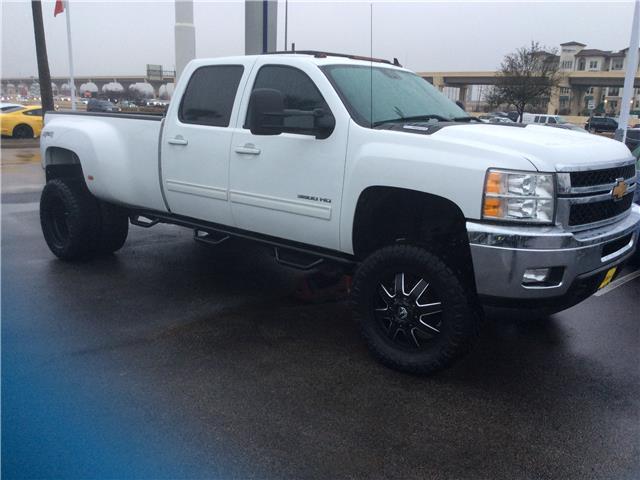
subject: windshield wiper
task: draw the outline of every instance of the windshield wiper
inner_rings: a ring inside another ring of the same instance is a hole
[[[476,121],[482,123],[481,120],[476,117],[472,116],[461,116],[459,117],[455,117],[451,119],[452,121],[459,122],[467,122]]]
[[[409,121],[430,120],[436,120],[446,122],[452,120],[436,114],[427,114],[425,115],[421,115],[402,117],[378,121],[372,123],[372,127],[376,127],[386,123],[392,123]]]

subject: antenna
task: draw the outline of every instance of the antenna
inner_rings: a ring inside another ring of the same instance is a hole
[[[370,124],[373,128],[373,1],[370,4],[370,59],[371,57],[370,64]]]

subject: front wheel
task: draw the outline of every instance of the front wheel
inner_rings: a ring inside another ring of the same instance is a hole
[[[364,338],[372,354],[383,363],[395,369],[412,373],[429,374],[444,369],[469,351],[479,331],[480,311],[476,304],[474,292],[467,291],[465,284],[440,258],[423,248],[410,245],[392,245],[376,251],[361,264],[354,278],[352,292],[352,300],[354,311]]]

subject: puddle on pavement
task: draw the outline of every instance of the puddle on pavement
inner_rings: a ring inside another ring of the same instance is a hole
[[[35,149],[3,149],[1,155],[2,165],[7,165],[29,163],[39,163],[41,158],[39,150]]]

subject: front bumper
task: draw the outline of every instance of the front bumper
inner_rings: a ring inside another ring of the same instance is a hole
[[[608,269],[627,260],[633,253],[637,245],[640,222],[640,207],[634,204],[629,215],[613,224],[580,232],[568,232],[556,226],[545,227],[527,226],[508,226],[468,221],[467,228],[475,275],[477,291],[483,303],[490,304],[516,303],[521,302],[534,304],[541,300],[559,300],[571,294],[582,284],[595,285],[599,277]],[[550,285],[540,286],[523,285],[525,269],[554,268],[561,274]],[[620,241],[628,236],[630,241]]]

